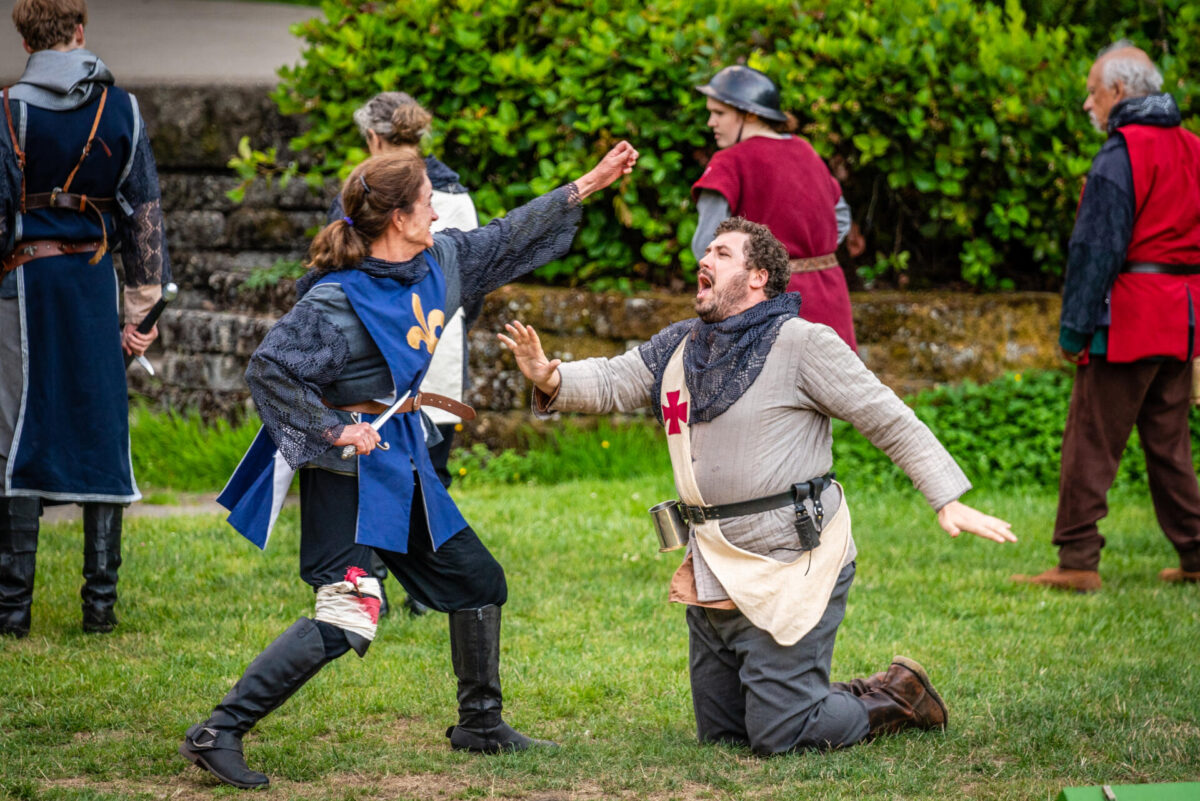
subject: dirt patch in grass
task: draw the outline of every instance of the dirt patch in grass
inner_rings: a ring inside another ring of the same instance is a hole
[[[521,787],[518,782],[492,781],[486,783],[446,774],[419,774],[376,776],[356,774],[334,774],[315,782],[272,781],[269,790],[255,797],[291,798],[301,796],[310,799],[345,799],[350,792],[359,801],[395,801],[399,799],[418,801],[458,801],[462,799],[507,799],[513,801],[606,801],[613,798],[628,801],[710,801],[724,797],[724,793],[699,783],[686,783],[682,788],[648,793],[637,790],[611,791],[592,781],[560,790],[533,790]],[[40,783],[40,790],[86,791],[92,793],[106,793],[118,798],[150,798],[168,801],[208,801],[222,785],[214,778],[195,769],[188,769],[170,781],[145,781],[131,780],[97,781],[80,778],[58,779]]]

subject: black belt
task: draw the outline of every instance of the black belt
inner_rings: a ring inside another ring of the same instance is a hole
[[[1122,271],[1126,273],[1147,274],[1193,275],[1200,274],[1200,265],[1194,264],[1166,264],[1146,262],[1130,262],[1125,265]]]
[[[822,476],[795,484],[789,490],[769,496],[740,502],[711,506],[693,506],[679,502],[679,508],[684,519],[695,525],[701,525],[707,521],[752,514],[798,505],[810,497],[818,504],[821,492],[829,486],[836,476],[832,471]]]

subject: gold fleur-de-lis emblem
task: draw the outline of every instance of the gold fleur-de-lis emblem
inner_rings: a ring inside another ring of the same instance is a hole
[[[427,319],[424,315],[420,298],[415,292],[412,297],[413,312],[417,320],[418,325],[412,326],[407,333],[407,341],[410,347],[418,351],[423,343],[432,356],[444,325],[444,312],[439,309],[431,310]]]

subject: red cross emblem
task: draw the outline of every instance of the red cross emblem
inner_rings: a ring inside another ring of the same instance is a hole
[[[668,435],[681,434],[681,424],[686,423],[688,414],[688,405],[686,401],[681,403],[679,399],[680,391],[668,391],[667,396],[668,404],[663,409],[664,422],[668,424]]]

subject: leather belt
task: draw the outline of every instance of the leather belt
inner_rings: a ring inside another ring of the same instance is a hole
[[[30,240],[18,243],[15,249],[4,257],[0,274],[6,274],[17,267],[34,260],[54,256],[93,252],[101,248],[102,242],[98,241],[76,242],[63,242],[52,240]]]
[[[1130,262],[1125,265],[1122,271],[1127,273],[1148,274],[1193,275],[1200,274],[1200,265],[1192,264],[1166,264],[1146,262]]]
[[[791,507],[810,497],[819,499],[821,491],[829,486],[836,476],[832,471],[823,476],[793,485],[789,490],[772,495],[746,501],[712,506],[692,506],[679,502],[679,509],[684,519],[695,525],[701,525],[707,521],[758,513],[786,507]]]
[[[475,419],[476,413],[474,409],[468,405],[439,394],[420,392],[403,403],[397,413],[405,413],[418,410],[424,406],[434,407],[448,412],[468,421]],[[363,413],[377,415],[382,413],[388,409],[390,405],[377,401],[365,401],[359,403],[337,406],[322,398],[322,402],[329,408],[353,413]]]
[[[56,192],[31,194],[26,196],[26,210],[45,208],[53,208],[66,209],[83,212],[89,204],[99,211],[112,214],[118,211],[119,207],[115,198],[95,198],[87,195],[60,191]]]
[[[791,273],[798,273],[813,272],[840,265],[835,254],[831,253],[819,256],[793,259],[789,260],[789,269]]]

